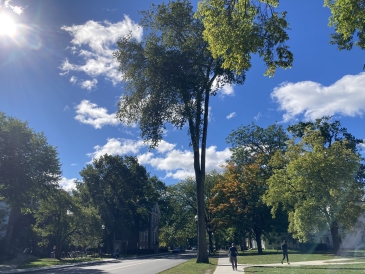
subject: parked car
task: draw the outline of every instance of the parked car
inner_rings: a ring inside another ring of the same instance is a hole
[[[180,252],[185,252],[185,248],[181,247],[180,248]]]
[[[195,250],[196,252],[197,248],[195,245],[194,247],[192,247],[193,252]]]
[[[172,251],[172,253],[180,253],[180,248],[179,247],[175,247]]]

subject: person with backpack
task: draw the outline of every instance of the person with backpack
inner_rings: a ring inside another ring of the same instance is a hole
[[[232,245],[229,250],[230,261],[232,265],[233,270],[236,270],[237,272],[237,255],[238,253],[237,248],[236,248],[234,243],[232,243]]]

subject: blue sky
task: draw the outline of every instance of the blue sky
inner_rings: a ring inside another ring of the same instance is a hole
[[[150,151],[140,138],[139,129],[124,126],[115,119],[116,105],[123,91],[117,66],[112,56],[116,40],[132,30],[137,39],[142,39],[143,29],[138,26],[139,18],[138,11],[148,9],[153,2],[157,4],[163,2],[159,0],[118,1],[112,0],[31,0],[18,0],[8,1],[0,0],[0,110],[6,114],[29,122],[29,126],[38,132],[43,131],[52,145],[57,147],[63,172],[62,186],[71,189],[73,180],[80,177],[79,173],[87,163],[105,153],[136,156],[152,175],[156,175],[167,184],[175,183],[189,175],[193,175],[193,159],[186,129],[177,131],[169,128],[163,141],[158,149]],[[253,121],[263,128],[277,121],[285,126],[299,121],[315,119],[324,115],[331,115],[358,138],[365,138],[365,124],[362,117],[365,107],[365,74],[362,69],[365,61],[364,53],[356,48],[351,51],[338,51],[336,47],[329,44],[331,30],[328,26],[329,9],[323,7],[323,1],[313,0],[302,1],[282,0],[279,9],[288,11],[287,17],[290,23],[290,40],[288,44],[294,54],[294,65],[292,69],[280,70],[271,78],[263,76],[265,69],[261,60],[254,56],[252,69],[247,73],[245,85],[224,87],[212,101],[207,147],[207,170],[218,169],[231,155],[225,140],[229,133],[241,125],[247,125]],[[5,15],[11,18],[15,25],[10,24]]]

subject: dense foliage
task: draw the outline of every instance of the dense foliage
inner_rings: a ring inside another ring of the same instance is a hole
[[[335,33],[331,35],[331,44],[336,44],[339,50],[350,50],[354,45],[360,47],[361,49],[365,49],[365,4],[363,0],[325,0],[325,6],[329,7],[331,11],[332,15],[329,19],[329,26],[334,27]]]
[[[106,154],[97,159],[93,160],[92,164],[88,164],[80,173],[84,181],[79,183],[79,190],[83,192],[84,197],[90,196],[92,203],[97,209],[105,226],[105,233],[109,235],[109,242],[111,236],[115,234],[120,235],[122,239],[127,239],[136,231],[141,231],[149,226],[149,214],[153,206],[160,199],[160,192],[164,184],[154,177],[151,178],[144,167],[140,165],[135,157],[127,156],[114,156]]]
[[[61,174],[60,165],[56,149],[47,143],[47,140],[43,133],[37,133],[28,126],[27,122],[23,122],[15,118],[9,117],[0,111],[0,201],[5,201],[10,207],[25,210],[33,206],[40,198],[44,197],[58,186],[58,182]]]
[[[286,44],[289,37],[286,31],[290,28],[286,18],[286,12],[277,13],[276,9],[279,4],[279,0],[234,0],[230,1],[222,0],[203,0],[199,2],[197,17],[201,19],[205,28],[203,34],[204,39],[209,43],[209,48],[214,58],[223,58],[222,68],[228,68],[239,73],[250,69],[252,56],[256,54],[262,57],[267,67],[265,75],[273,76],[277,68],[291,68],[293,61],[293,55]]]
[[[341,140],[335,133],[339,122],[331,123],[325,118],[317,120],[317,128],[312,122],[299,134],[300,140],[296,143],[294,138],[289,142],[285,153],[279,152],[272,158],[270,165],[275,171],[268,181],[268,189],[264,196],[264,202],[273,207],[272,211],[273,215],[281,205],[288,213],[289,221],[289,231],[301,241],[306,241],[313,232],[330,229],[335,253],[339,251],[339,228],[352,229],[360,214],[364,212],[361,204],[365,193],[362,185],[357,182],[356,178],[359,168],[361,159],[349,140],[345,139]],[[299,128],[302,124],[290,128],[291,131]],[[329,139],[325,137],[333,136]],[[322,129],[329,129],[328,131]]]

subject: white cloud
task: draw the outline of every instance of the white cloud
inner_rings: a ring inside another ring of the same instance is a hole
[[[107,143],[103,146],[94,146],[95,152],[87,154],[92,158],[97,158],[105,154],[105,153],[113,155],[135,155],[141,165],[148,165],[157,170],[166,172],[166,177],[177,179],[184,179],[189,176],[194,176],[193,158],[193,154],[191,150],[176,149],[176,144],[172,144],[165,141],[162,141],[159,148],[154,151],[147,151],[147,144],[141,140],[121,139],[112,139],[108,139]],[[206,154],[206,172],[214,169],[218,171],[222,171],[221,167],[231,155],[231,151],[227,148],[222,151],[218,151],[216,146],[207,147]]]
[[[81,88],[88,89],[86,90],[90,90],[94,88],[95,88],[98,81],[95,79],[91,80],[93,81],[88,80],[84,81],[80,84]]]
[[[228,96],[234,96],[234,86],[229,84],[223,84],[225,85],[220,84],[220,82],[218,78],[217,78],[213,81],[212,86],[212,90],[217,90],[217,92],[221,97]]]
[[[226,119],[230,119],[236,116],[236,114],[237,113],[234,112],[230,113],[227,117],[226,115]]]
[[[70,109],[68,105],[66,105],[63,110],[64,111],[69,111],[69,109]]]
[[[5,8],[9,8],[15,13],[19,15],[23,13],[24,7],[20,6],[11,5],[12,0],[5,0],[4,2],[4,6]],[[2,7],[2,1],[0,0],[0,7]]]
[[[77,166],[77,163],[72,163],[71,166]]]
[[[163,140],[160,141],[162,142],[160,142],[158,147],[156,149],[159,153],[163,153],[173,150],[175,148],[176,144],[171,144]]]
[[[61,188],[67,191],[70,191],[77,188],[76,187],[75,181],[77,180],[76,178],[68,179],[64,177],[63,176],[59,183],[60,188]]]
[[[77,77],[73,76],[70,78],[70,82],[72,83],[76,83],[77,81]]]
[[[284,83],[274,89],[270,96],[280,105],[279,109],[285,111],[283,118],[285,122],[290,120],[301,114],[303,114],[306,119],[312,120],[316,118],[328,115],[340,114],[346,116],[361,116],[365,109],[365,74],[364,72],[357,75],[346,75],[331,85],[327,87],[315,82],[310,81],[306,81],[295,83]]]
[[[260,111],[255,117],[254,115],[254,118],[257,122],[262,116],[261,112]]]
[[[82,72],[92,77],[96,77],[101,76],[109,80],[114,84],[117,84],[121,79],[118,69],[118,64],[112,54],[116,49],[116,41],[120,38],[126,35],[131,31],[134,38],[140,41],[142,36],[143,30],[139,25],[132,21],[129,17],[125,15],[124,20],[114,24],[107,21],[101,22],[96,22],[91,20],[82,25],[64,26],[61,29],[68,32],[72,37],[71,43],[72,45],[70,48],[73,54],[78,56],[84,60],[84,63],[80,65],[70,63],[68,59],[65,59],[59,68],[64,71],[77,71]]]
[[[83,100],[80,104],[75,107],[77,115],[76,114],[75,119],[82,123],[91,125],[96,129],[100,129],[102,126],[107,125],[115,125],[113,126],[120,124],[119,120],[116,118],[114,113],[112,114],[108,114],[106,108],[98,107],[98,105],[91,102],[87,100]]]
[[[234,96],[234,90],[232,85],[225,85],[220,91],[220,95],[223,96],[227,95],[230,96]]]
[[[138,153],[140,149],[147,146],[142,140],[136,140],[138,141],[127,139],[120,139],[112,138],[107,140],[107,142],[104,146],[100,146],[98,145],[94,147],[95,151],[95,152],[86,155],[94,159],[104,155],[104,154],[115,155],[136,154]]]

